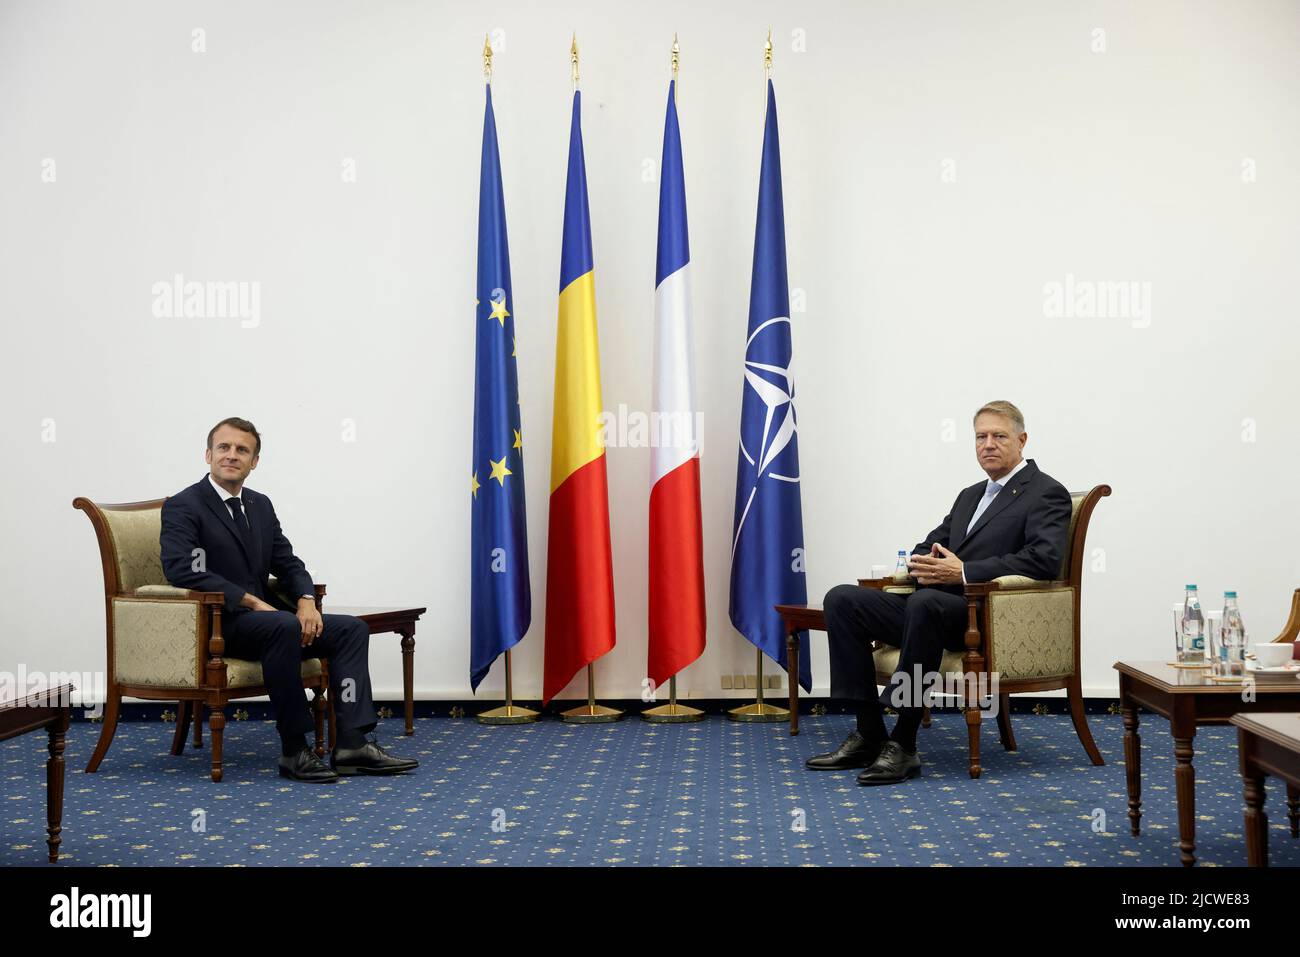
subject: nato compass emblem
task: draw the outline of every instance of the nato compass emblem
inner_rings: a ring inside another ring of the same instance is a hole
[[[789,317],[775,317],[764,322],[755,330],[747,342],[744,374],[747,385],[761,405],[755,411],[763,418],[760,432],[755,418],[748,414],[753,407],[750,396],[746,394],[742,417],[740,452],[754,469],[754,483],[733,540],[733,554],[758,489],[759,482],[762,478],[797,484],[800,480],[798,475],[790,475],[772,470],[780,456],[794,440],[797,430],[794,402],[794,384],[790,368],[756,360],[753,355],[767,355],[783,351],[789,356],[789,328],[782,328],[778,323],[790,327]]]

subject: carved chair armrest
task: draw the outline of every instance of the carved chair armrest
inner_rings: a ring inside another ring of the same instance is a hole
[[[169,585],[146,585],[138,587],[132,594],[134,597],[158,600],[172,600],[197,601],[205,605],[224,605],[225,595],[218,591],[199,591],[181,588]]]
[[[1273,640],[1274,643],[1289,642],[1294,642],[1300,634],[1300,588],[1296,588],[1293,594],[1289,617],[1283,628],[1282,632]]]
[[[967,583],[964,587],[964,595],[968,598],[984,599],[995,590],[1000,593],[1044,591],[1072,587],[1068,581],[1056,580],[1037,580],[1022,576],[1003,576],[989,582]]]
[[[282,587],[274,575],[267,575],[266,587],[270,593],[280,596],[281,601],[291,608],[296,607],[298,596],[289,596]],[[327,590],[325,585],[321,583],[314,583],[314,592],[315,604],[318,611],[322,609],[323,599]]]

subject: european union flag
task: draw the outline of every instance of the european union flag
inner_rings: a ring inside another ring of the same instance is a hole
[[[781,170],[774,88],[769,80],[751,287],[736,490],[730,594],[730,617],[735,628],[769,657],[786,668],[786,627],[774,609],[775,604],[803,604],[807,601],[794,387],[791,371],[792,345],[785,247]],[[798,637],[801,643],[799,684],[812,691],[806,631]]]
[[[491,89],[488,85],[483,135],[479,207],[473,459],[471,485],[471,630],[470,681],[475,690],[498,656],[516,644],[526,633],[531,623],[531,601],[525,511],[523,448],[515,350],[515,326],[503,192]]]

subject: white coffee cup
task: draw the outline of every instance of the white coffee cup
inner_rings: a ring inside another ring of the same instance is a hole
[[[1294,649],[1292,643],[1288,642],[1277,643],[1257,644],[1255,648],[1255,656],[1260,667],[1275,668],[1284,666],[1292,659]]]

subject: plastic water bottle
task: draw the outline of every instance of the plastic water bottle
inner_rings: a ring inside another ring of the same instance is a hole
[[[1224,609],[1221,636],[1218,648],[1218,674],[1225,676],[1240,676],[1244,674],[1244,658],[1246,639],[1246,634],[1237,601],[1237,593],[1233,591],[1224,591]]]
[[[907,577],[910,573],[907,564],[907,554],[906,550],[900,549],[897,554],[897,559],[894,573],[896,577],[900,576]]]
[[[1196,584],[1187,584],[1185,590],[1182,620],[1182,644],[1179,661],[1188,664],[1203,663],[1205,659],[1205,633],[1204,620],[1199,600]]]

